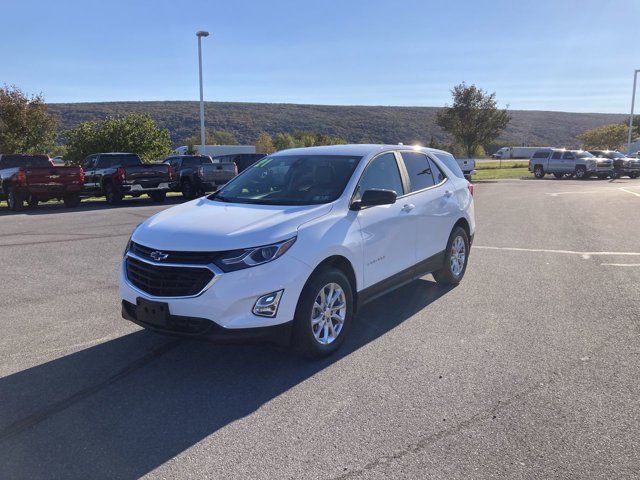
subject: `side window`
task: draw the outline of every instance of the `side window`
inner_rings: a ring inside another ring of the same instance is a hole
[[[434,177],[432,173],[431,165],[426,155],[418,152],[400,152],[409,175],[410,187],[411,192],[418,191],[435,185]]]
[[[533,158],[538,159],[544,159],[548,158],[549,154],[549,152],[547,151],[537,151],[533,156]],[[555,156],[555,153],[554,154]]]
[[[552,159],[556,160],[561,158],[561,152],[554,152],[552,156]]]
[[[82,163],[82,167],[85,171],[89,170],[93,170],[95,166],[95,157],[89,156],[90,157],[86,157]]]
[[[385,153],[372,160],[367,167],[360,180],[357,194],[358,198],[368,189],[382,189],[395,191],[398,196],[404,194],[401,178],[396,160],[393,153]]]
[[[432,154],[436,156],[454,175],[460,178],[464,178],[464,174],[458,163],[453,155],[446,153],[436,153],[432,152]]]
[[[565,159],[570,160],[574,160],[575,158],[574,154],[570,152],[565,152],[562,158]]]
[[[441,183],[445,181],[447,177],[446,176],[439,166],[432,159],[428,159],[431,166],[432,175],[433,175],[436,185]],[[461,177],[464,178],[464,175]]]
[[[110,162],[109,158],[108,158],[104,156],[100,156],[102,157],[98,157],[97,166],[97,168],[101,169],[109,167],[111,162]]]

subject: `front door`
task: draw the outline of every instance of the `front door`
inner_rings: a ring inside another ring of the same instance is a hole
[[[400,198],[394,204],[368,207],[364,208],[358,212],[357,219],[359,223],[363,245],[363,258],[364,288],[370,287],[411,268],[415,263],[415,247],[416,225],[414,211]],[[392,151],[380,155],[372,160],[361,177],[356,195],[359,196],[368,189],[383,189],[395,191],[399,197],[404,194],[404,188],[396,158]]]

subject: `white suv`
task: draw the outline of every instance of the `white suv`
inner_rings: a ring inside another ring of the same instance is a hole
[[[435,149],[374,145],[341,145],[280,151],[257,162],[217,192],[155,214],[135,229],[124,254],[120,285],[123,317],[151,330],[172,334],[218,339],[265,337],[289,343],[308,356],[321,356],[333,352],[342,344],[358,306],[429,272],[441,284],[458,284],[464,276],[475,228],[473,190],[451,154]]]

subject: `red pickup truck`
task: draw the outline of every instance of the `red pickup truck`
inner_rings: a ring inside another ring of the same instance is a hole
[[[30,207],[34,207],[40,202],[54,199],[63,200],[66,207],[71,208],[77,206],[81,199],[80,195],[84,184],[84,173],[81,167],[55,166],[47,155],[5,154],[0,154],[0,200],[6,200],[10,209],[14,211],[22,210],[26,201]]]

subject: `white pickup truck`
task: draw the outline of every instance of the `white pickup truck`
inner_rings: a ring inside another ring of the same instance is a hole
[[[552,174],[559,179],[565,176],[574,176],[579,179],[585,179],[597,174],[598,178],[604,178],[614,175],[613,160],[606,158],[597,158],[587,151],[577,150],[554,149],[546,148],[537,151],[533,154],[529,162],[529,171],[532,172],[537,179],[542,179],[547,173]]]

